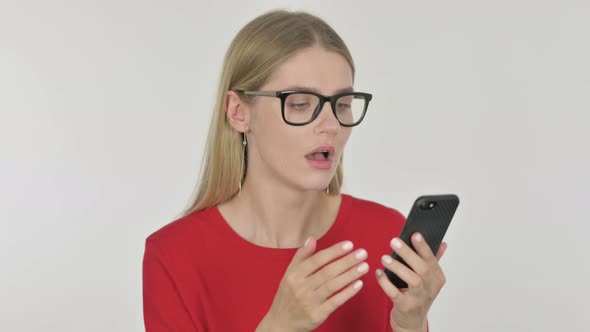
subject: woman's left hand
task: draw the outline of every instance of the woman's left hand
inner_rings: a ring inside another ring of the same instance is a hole
[[[377,270],[377,279],[385,294],[395,303],[390,315],[390,323],[395,332],[408,331],[427,331],[427,314],[432,304],[447,280],[439,264],[439,260],[443,255],[447,247],[446,242],[442,243],[436,256],[419,233],[413,233],[412,242],[416,252],[398,238],[394,238],[391,242],[391,248],[413,269],[410,269],[396,260],[392,260],[390,255],[383,255],[382,260],[383,265],[398,276],[408,284],[408,288],[400,290],[392,284],[382,270]]]

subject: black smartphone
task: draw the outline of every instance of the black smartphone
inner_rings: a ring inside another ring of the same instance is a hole
[[[418,197],[415,201],[409,213],[404,226],[399,237],[402,240],[415,251],[415,249],[411,241],[411,236],[417,232],[421,233],[434,254],[436,255],[452,219],[459,204],[459,199],[457,195],[451,194],[446,195],[427,195]],[[384,271],[390,281],[398,288],[408,288],[407,283],[385,267]],[[393,251],[391,257],[397,260],[410,268],[406,262]]]

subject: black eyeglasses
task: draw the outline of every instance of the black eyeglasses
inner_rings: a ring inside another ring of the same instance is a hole
[[[359,92],[350,92],[340,93],[333,96],[324,96],[313,92],[305,91],[253,91],[235,90],[246,95],[278,97],[281,101],[281,111],[283,119],[287,124],[295,126],[302,126],[310,123],[318,117],[326,101],[331,103],[333,113],[340,124],[345,127],[352,127],[357,125],[363,120],[369,103],[372,98],[372,94]]]

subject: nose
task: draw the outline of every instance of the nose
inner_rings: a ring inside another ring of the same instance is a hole
[[[325,132],[333,134],[337,133],[338,130],[340,130],[340,124],[338,120],[335,116],[330,101],[325,101],[324,105],[323,105],[317,118],[314,122],[317,122],[316,129],[320,132]]]

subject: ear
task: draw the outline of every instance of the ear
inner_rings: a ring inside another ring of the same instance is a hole
[[[237,93],[233,91],[228,91],[226,95],[225,103],[226,109],[226,116],[230,124],[236,131],[241,132],[248,132],[249,116],[249,110],[247,104],[243,101],[242,101]]]

